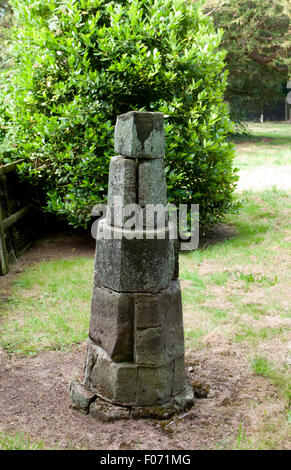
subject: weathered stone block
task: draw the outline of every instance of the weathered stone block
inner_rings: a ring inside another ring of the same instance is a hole
[[[164,163],[163,159],[157,159],[153,161],[146,160],[140,161],[138,167],[138,204],[144,208],[147,204],[152,204],[154,205],[159,204],[166,205],[167,201],[167,190]]]
[[[98,278],[101,285],[119,292],[157,292],[168,287],[174,271],[174,247],[173,240],[169,239],[169,229],[163,231],[155,230],[150,231],[143,230],[137,231],[132,235],[131,231],[109,226],[103,218],[98,225],[98,231],[96,245],[96,254],[95,269]],[[133,235],[137,238],[130,239]],[[150,235],[151,239],[147,238]]]
[[[137,329],[144,329],[153,327],[157,327],[162,325],[163,317],[162,312],[158,309],[158,305],[157,294],[144,293],[144,294],[133,294],[134,302],[134,307],[135,325]]]
[[[130,409],[116,406],[106,402],[103,400],[97,398],[95,402],[91,404],[90,409],[90,416],[95,419],[105,422],[111,422],[115,421],[119,419],[129,419],[130,415]]]
[[[133,299],[126,294],[116,292],[105,288],[101,288],[94,286],[91,307],[91,315],[89,336],[95,343],[103,348],[113,360],[119,362],[133,360]]]
[[[174,250],[175,264],[173,278],[174,280],[178,280],[179,278],[179,241],[180,240],[176,239],[174,241]]]
[[[163,330],[160,326],[156,328],[148,328],[144,330],[136,330],[135,357],[135,363],[140,364],[154,366],[158,366],[164,364],[166,361],[166,356],[164,346],[164,335]]]
[[[167,205],[167,192],[163,158],[154,160],[141,160],[138,165],[138,203],[141,208],[140,218],[138,220],[141,225],[148,229],[156,228],[161,229],[169,224],[168,223],[169,217]]]
[[[89,337],[87,344],[87,348],[85,364],[85,372],[84,376],[83,385],[86,389],[90,390],[91,371],[96,361],[96,357],[98,356],[98,351],[99,353],[100,349]]]
[[[137,387],[136,404],[141,406],[160,405],[165,403],[170,400],[172,388],[173,374],[173,361],[159,367],[139,367]]]
[[[114,363],[104,350],[90,341],[88,349],[85,376],[87,386],[91,391],[104,399],[117,404],[130,405],[135,403],[136,395],[137,373],[137,369],[136,365],[128,363]]]
[[[116,156],[111,158],[110,162],[109,173],[108,191],[107,212],[106,219],[109,225],[115,225],[113,226],[123,227],[126,220],[130,215],[124,214],[124,207],[127,205],[136,203],[136,167],[134,159],[125,158],[121,156]]]
[[[87,414],[88,413],[90,404],[95,400],[96,396],[96,394],[91,392],[83,387],[82,385],[76,382],[71,382],[70,387],[70,396],[73,409],[74,408],[85,414]]]
[[[132,111],[118,116],[115,128],[114,137],[114,148],[116,153],[132,158],[147,158],[152,159],[164,157],[165,151],[164,122],[163,113],[142,112]]]
[[[155,229],[164,230],[168,227],[169,223],[169,216],[167,206],[163,204],[147,204],[145,208],[139,206],[135,213],[135,218],[132,217],[131,221],[133,221],[136,227],[145,229],[150,230]],[[174,242],[174,237],[171,237],[173,240]]]
[[[182,303],[180,287],[179,281],[175,280],[171,280],[168,288],[155,294],[148,293],[146,294],[133,294],[134,304],[135,328],[140,329],[162,326],[165,331],[165,348],[170,357],[177,357],[184,353],[184,335],[183,326]]]
[[[185,390],[187,384],[186,382],[185,361],[184,355],[174,359],[174,368],[173,383],[173,387],[172,391],[173,395],[179,394],[180,393],[184,390]]]
[[[97,287],[101,287],[101,286],[98,274],[96,271],[97,270],[94,270],[93,283],[93,290],[95,286]]]
[[[193,390],[191,386],[187,383],[185,390],[178,394],[179,395],[174,396],[173,400],[177,407],[184,410],[189,409],[193,406],[194,400]]]
[[[184,354],[184,333],[183,324],[182,303],[180,286],[179,281],[172,281],[167,289],[161,291],[157,297],[158,299],[158,309],[162,312],[164,317],[163,321],[163,325],[165,337],[165,349],[169,358],[174,358]]]

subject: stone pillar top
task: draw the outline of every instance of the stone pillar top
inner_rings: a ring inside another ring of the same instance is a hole
[[[164,118],[163,113],[131,111],[125,114],[119,115],[117,118],[114,135],[114,149],[117,154],[130,158],[145,159],[154,159],[163,158],[165,154]]]

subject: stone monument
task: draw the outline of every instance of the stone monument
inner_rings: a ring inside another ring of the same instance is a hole
[[[97,232],[94,279],[89,336],[83,384],[72,382],[70,392],[73,407],[98,419],[108,421],[120,418],[149,417],[167,418],[172,414],[191,407],[193,403],[193,391],[187,380],[184,361],[184,338],[181,293],[178,277],[178,257],[177,242],[170,237],[170,229],[168,219],[161,228],[155,219],[150,225],[146,221],[147,208],[157,204],[166,206],[167,196],[163,157],[165,150],[163,113],[131,112],[118,116],[114,135],[116,156],[110,159],[107,216],[99,221]],[[127,205],[138,205],[141,212],[141,227],[133,233],[127,225],[129,215],[125,213]]]

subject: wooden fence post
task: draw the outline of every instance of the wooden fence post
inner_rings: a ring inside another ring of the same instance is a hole
[[[0,202],[0,274],[5,275],[8,271],[8,258],[6,246],[5,236],[3,224],[3,213],[1,201]]]
[[[9,173],[15,172],[17,166],[21,161],[19,161],[0,166],[0,275],[3,275],[7,273],[9,269],[9,261],[14,258],[17,259],[20,255],[31,242],[27,243],[23,247],[23,239],[26,243],[27,233],[23,234],[19,236],[16,225],[20,220],[31,212],[31,206],[21,207],[20,199],[14,187],[15,182],[11,182]]]

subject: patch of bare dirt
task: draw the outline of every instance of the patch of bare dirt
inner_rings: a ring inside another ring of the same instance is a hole
[[[76,256],[94,256],[95,241],[90,234],[85,233],[81,234],[60,232],[53,234],[44,236],[36,241],[31,249],[22,256],[19,261],[20,265],[25,264],[42,261],[61,258],[64,259]]]
[[[196,399],[194,407],[187,413],[175,418],[165,426],[165,423],[151,420],[140,420],[120,421],[113,423],[101,423],[70,408],[69,391],[70,381],[82,376],[86,344],[79,347],[68,352],[44,352],[33,358],[9,358],[2,352],[0,364],[1,383],[0,388],[0,419],[2,430],[13,433],[20,430],[30,435],[32,439],[44,441],[48,447],[57,447],[66,448],[70,446],[89,449],[194,449],[215,448],[228,443],[233,443],[238,435],[240,423],[247,429],[257,425],[256,417],[267,406],[268,398],[272,398],[277,413],[282,408],[282,404],[274,398],[275,391],[265,379],[255,377],[236,354],[233,350],[226,355],[209,350],[188,354],[186,362],[192,382],[202,384],[209,397]]]

